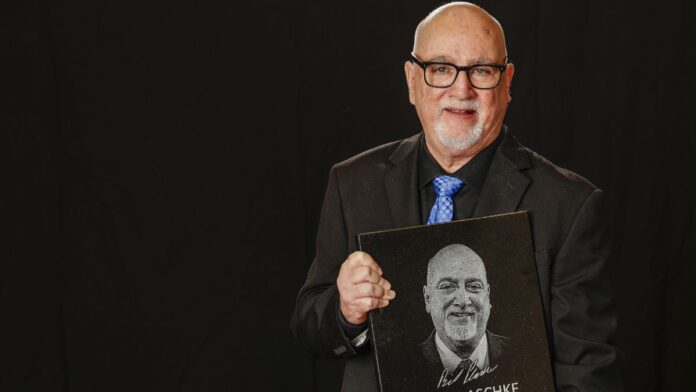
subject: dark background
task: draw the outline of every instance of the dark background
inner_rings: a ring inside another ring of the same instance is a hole
[[[342,2],[232,1],[173,2],[151,1],[24,0],[2,5],[0,13],[2,128],[0,310],[0,389],[4,391],[332,391],[340,381],[340,361],[313,361],[292,338],[288,326],[295,297],[311,260],[319,209],[330,165],[367,148],[419,132],[419,122],[407,98],[403,70],[417,22],[439,3],[371,1]],[[692,330],[696,249],[693,173],[696,168],[693,103],[695,30],[693,1],[574,1],[482,1],[506,28],[510,59],[517,65],[506,123],[521,141],[558,164],[581,173],[607,192],[616,250],[612,269],[620,318],[617,340],[628,391],[676,391],[689,387],[696,359],[696,342]]]

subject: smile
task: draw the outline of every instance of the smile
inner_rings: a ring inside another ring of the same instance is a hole
[[[450,319],[453,321],[466,322],[468,321],[475,316],[475,312],[471,311],[453,311],[448,314],[448,319]]]
[[[477,111],[473,109],[469,109],[449,108],[445,108],[444,111],[447,112],[452,115],[462,118],[469,118],[474,117],[477,113]]]

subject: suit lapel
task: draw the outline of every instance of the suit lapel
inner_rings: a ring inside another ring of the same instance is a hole
[[[421,225],[420,218],[419,196],[417,180],[418,147],[419,145],[420,133],[404,140],[391,155],[389,159],[395,165],[384,177],[383,181],[394,228],[408,227],[412,226]]]
[[[528,153],[505,128],[504,138],[495,155],[490,167],[476,207],[473,216],[477,217],[512,212],[518,208],[520,202],[530,183],[529,178],[519,171],[530,167]]]

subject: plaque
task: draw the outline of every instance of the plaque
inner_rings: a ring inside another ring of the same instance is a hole
[[[443,391],[488,392],[554,391],[536,267],[527,212],[518,212],[440,224],[360,234],[358,238],[360,249],[370,254],[380,265],[397,296],[387,307],[371,312],[369,320],[372,345],[381,392],[416,392]]]

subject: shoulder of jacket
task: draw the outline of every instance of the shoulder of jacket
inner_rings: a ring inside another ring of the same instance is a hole
[[[334,169],[342,171],[378,170],[393,166],[390,159],[396,150],[404,144],[408,142],[412,142],[416,135],[409,138],[394,141],[380,145],[362,152],[356,155],[334,165]]]
[[[598,189],[594,184],[582,176],[572,171],[557,165],[541,155],[526,147],[522,149],[529,155],[531,166],[527,172],[532,179],[538,182],[543,182],[543,185],[551,191],[566,192],[570,192],[585,196],[593,192]]]

